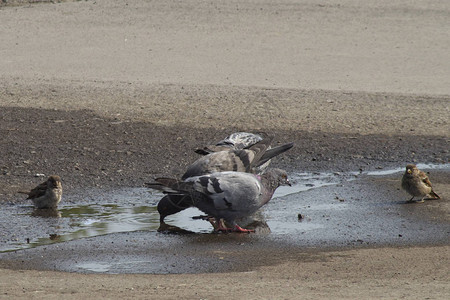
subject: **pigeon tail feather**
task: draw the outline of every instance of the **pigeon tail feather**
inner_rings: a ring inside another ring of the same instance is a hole
[[[264,154],[262,156],[257,163],[256,167],[260,166],[267,162],[267,161],[280,154],[285,152],[290,149],[294,146],[294,143],[291,142],[283,145],[266,150]]]

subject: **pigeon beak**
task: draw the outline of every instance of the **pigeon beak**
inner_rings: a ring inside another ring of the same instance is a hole
[[[292,185],[288,179],[286,179],[286,183],[288,186],[292,186]]]

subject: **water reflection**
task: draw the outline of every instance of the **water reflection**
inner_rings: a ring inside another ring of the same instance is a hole
[[[164,233],[189,234],[189,233],[206,234],[214,233],[214,229],[210,222],[192,218],[204,214],[196,208],[189,208],[178,213],[167,217],[164,224],[160,224],[156,204],[163,197],[161,193],[150,192],[146,189],[138,188],[132,188],[117,190],[88,190],[84,196],[77,192],[77,199],[70,199],[70,195],[66,195],[67,202],[63,202],[58,211],[52,210],[35,210],[30,213],[30,206],[3,206],[0,210],[0,225],[8,229],[8,235],[0,245],[0,251],[13,250],[32,247],[54,243],[113,233],[137,231],[150,231]],[[273,198],[283,198],[289,195],[339,182],[342,178],[337,177],[331,173],[298,173],[291,176],[295,183],[291,189],[279,189]],[[255,215],[241,220],[236,221],[242,228],[254,229],[257,234],[266,234],[272,231],[265,219],[264,211],[271,209],[267,206],[262,210],[258,211]],[[18,226],[10,229],[7,225],[14,221]],[[275,228],[287,225],[275,223],[270,220]],[[271,217],[277,212],[270,212]],[[70,200],[75,204],[70,204]]]
[[[206,215],[203,215],[202,212],[195,208],[189,208],[173,216],[169,224],[165,222],[161,222],[157,232],[173,234],[209,233],[219,233],[214,231],[215,227]],[[265,219],[264,215],[261,211],[257,211],[255,214],[242,218],[236,219],[236,223],[240,225],[242,228],[254,230],[256,234],[267,234],[271,232],[270,228]],[[231,225],[224,223],[229,228],[233,227]]]
[[[192,218],[204,214],[196,208],[189,208],[166,218],[165,223],[160,224],[156,205],[163,194],[156,192],[150,192],[146,189],[137,188],[118,190],[90,190],[87,196],[62,203],[58,210],[32,210],[32,206],[0,205],[0,251],[8,251],[95,236],[121,232],[142,231],[182,234],[210,234],[214,232],[213,226],[208,221]],[[244,228],[253,229],[259,234],[266,234],[271,232],[275,235],[295,235],[322,231],[326,233],[331,220],[356,223],[366,213],[367,205],[393,205],[392,199],[388,199],[387,202],[355,200],[348,196],[344,202],[336,200],[332,185],[353,181],[356,175],[352,173],[297,173],[290,175],[294,184],[291,188],[279,188],[271,201],[253,216],[236,222]],[[303,221],[299,223],[298,214],[304,215]],[[354,199],[360,199],[358,191]],[[364,217],[363,224],[368,221]],[[67,200],[71,195],[66,195]]]
[[[32,211],[31,216],[35,217],[52,218],[59,218],[61,217],[61,213],[57,210],[59,209],[51,208],[44,209],[46,208],[41,209],[37,208]]]
[[[105,205],[86,205],[82,206],[65,208],[60,210],[63,218],[69,218],[71,221],[71,226],[75,227],[84,228],[85,236],[101,235],[116,232],[122,232],[142,230],[157,230],[159,223],[159,217],[155,207],[146,206],[122,207],[116,204],[107,204]]]
[[[381,170],[371,171],[367,172],[367,175],[372,176],[383,176],[390,175],[403,172],[405,171],[405,166],[394,169]],[[450,169],[450,164],[438,164],[440,165],[434,164],[423,164],[419,163],[418,165],[417,163],[417,167],[422,170],[446,170]]]
[[[5,217],[1,219],[0,227],[7,229],[2,238],[2,243],[0,243],[0,251],[8,251],[51,244],[57,242],[61,242],[118,232],[126,232],[142,230],[155,231],[159,228],[159,215],[156,210],[156,207],[143,205],[127,207],[121,206],[118,204],[106,204],[102,205],[94,204],[95,205],[63,206],[58,210],[54,209],[34,209],[31,213],[23,211],[30,210],[29,206],[18,207],[16,206],[6,207],[0,211],[0,218],[2,214]],[[18,226],[12,227],[7,225],[13,221]]]

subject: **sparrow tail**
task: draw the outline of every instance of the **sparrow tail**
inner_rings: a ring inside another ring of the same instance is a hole
[[[436,193],[433,191],[431,191],[429,195],[433,196],[435,199],[440,199],[440,196]]]

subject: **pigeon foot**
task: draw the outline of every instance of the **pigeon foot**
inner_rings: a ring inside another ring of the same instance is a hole
[[[215,231],[220,232],[233,232],[244,233],[248,233],[255,232],[255,230],[247,229],[245,229],[236,224],[234,227],[235,228],[230,228],[226,227],[226,226],[223,219],[221,219],[217,222],[216,223],[217,227],[215,227]]]
[[[234,232],[247,233],[254,233],[255,231],[256,230],[250,229],[245,229],[239,226],[240,225],[235,225],[234,229],[233,230]]]

